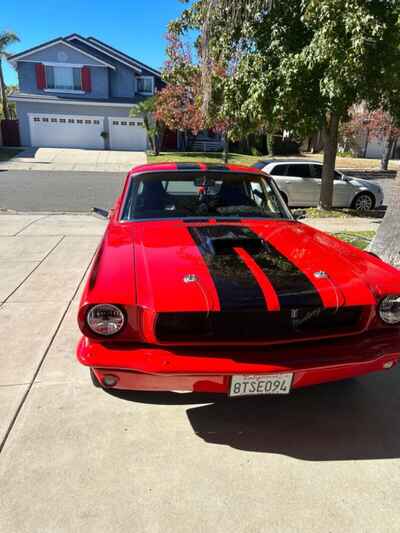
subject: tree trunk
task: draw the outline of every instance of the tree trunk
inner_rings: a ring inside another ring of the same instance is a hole
[[[227,164],[229,159],[229,141],[226,135],[223,135],[222,140],[223,138],[223,158],[224,164]]]
[[[10,118],[7,100],[6,88],[2,69],[2,61],[0,57],[0,84],[2,100],[3,114],[5,119],[9,119]]]
[[[334,181],[334,173],[338,144],[338,134],[339,118],[337,114],[331,111],[327,117],[327,121],[324,128],[324,153],[322,174],[321,191],[319,206],[319,208],[328,210],[332,208]]]
[[[316,132],[312,137],[311,146],[312,146],[311,151],[313,154],[318,153],[323,149],[323,135],[321,135],[321,131]]]
[[[400,268],[400,212],[399,208],[400,204],[400,169],[393,185],[391,201],[384,218],[378,229],[377,233],[369,249],[383,260],[397,268]]]
[[[364,146],[362,157],[365,158],[366,158],[368,147],[369,142],[370,130],[368,127],[366,130],[366,134]]]
[[[389,135],[389,136],[386,143],[385,142],[385,147],[382,155],[381,164],[381,170],[387,170],[388,168],[389,162],[391,155],[393,146],[395,139],[391,131]]]

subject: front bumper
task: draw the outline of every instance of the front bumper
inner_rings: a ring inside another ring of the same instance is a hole
[[[178,390],[204,392],[228,392],[231,375],[242,374],[294,373],[292,388],[298,388],[320,383],[350,378],[394,366],[400,359],[400,336],[397,331],[385,330],[383,332],[325,342],[305,343],[260,349],[252,347],[237,349],[178,348],[100,343],[82,336],[77,349],[77,357],[81,363],[92,368],[101,383],[105,375],[113,375],[118,379],[114,388],[133,390]]]

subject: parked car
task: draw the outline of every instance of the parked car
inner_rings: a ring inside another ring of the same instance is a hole
[[[291,207],[311,207],[319,205],[321,186],[322,165],[319,161],[289,160],[278,160],[262,160],[254,164],[254,167],[272,175],[277,184],[286,203]],[[382,205],[384,197],[381,187],[367,180],[352,177],[335,170],[333,206],[339,208],[351,208],[361,211],[369,211]]]
[[[400,272],[374,256],[295,220],[281,198],[273,180],[259,170],[246,167],[167,163],[135,167],[127,176],[122,192],[109,216],[109,223],[93,264],[80,304],[78,322],[83,335],[76,350],[79,361],[90,368],[94,384],[106,388],[138,390],[170,390],[219,392],[235,396],[258,394],[287,394],[293,389],[323,382],[343,379],[393,367],[400,358]]]

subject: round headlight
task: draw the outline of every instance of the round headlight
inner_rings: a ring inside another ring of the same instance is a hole
[[[119,332],[125,324],[125,318],[123,312],[116,306],[109,304],[98,304],[91,308],[87,315],[87,323],[91,330],[97,334],[105,336],[113,335]]]
[[[379,308],[379,314],[381,318],[385,323],[393,325],[400,323],[400,295],[392,295],[384,298],[381,302]]]

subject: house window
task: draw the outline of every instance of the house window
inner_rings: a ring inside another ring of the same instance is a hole
[[[153,89],[153,83],[154,81],[152,77],[138,77],[137,80],[137,92],[143,94],[153,94],[154,90]]]
[[[78,91],[82,90],[81,70],[80,68],[59,66],[46,66],[46,75],[47,89],[69,90],[74,90]]]

